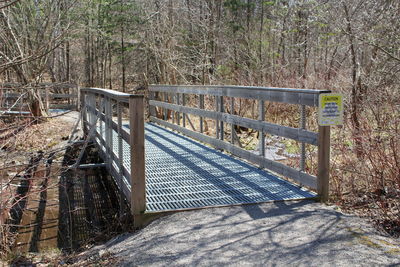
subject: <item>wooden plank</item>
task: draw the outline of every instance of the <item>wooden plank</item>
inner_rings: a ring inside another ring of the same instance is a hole
[[[220,120],[231,124],[238,125],[271,134],[292,139],[314,145],[318,145],[318,136],[316,133],[301,129],[278,125],[266,122],[260,121],[220,112],[205,110],[189,107],[185,107],[159,101],[149,101],[149,104],[177,111],[199,116],[206,117],[217,120]]]
[[[131,165],[131,210],[134,217],[134,223],[135,227],[140,227],[142,223],[142,216],[146,209],[146,196],[145,165],[145,153],[144,134],[145,136],[144,127],[144,106],[143,97],[141,98],[130,97],[129,101],[130,123]]]
[[[282,88],[262,87],[240,86],[177,86],[155,85],[149,85],[149,91],[166,92],[174,92],[179,93],[194,94],[218,96],[223,96],[244,98],[286,103],[293,104],[301,104],[309,106],[318,106],[318,95],[321,93],[329,93],[329,90],[318,90],[302,89]]]
[[[329,179],[330,157],[330,126],[319,126],[318,152],[318,184],[317,191],[320,197],[322,202],[327,202],[329,198]]]
[[[113,90],[97,88],[81,88],[81,92],[86,92],[94,94],[99,94],[105,96],[107,96],[115,100],[118,100],[124,103],[129,103],[129,97],[133,95],[128,94]],[[134,95],[137,97],[144,97],[141,95]]]
[[[273,161],[255,154],[249,151],[244,150],[236,146],[224,141],[196,132],[190,130],[168,122],[159,119],[154,117],[150,117],[150,120],[159,124],[180,132],[188,136],[198,140],[202,142],[207,143],[213,146],[218,149],[222,149],[231,153],[241,158],[277,173],[290,178],[296,181],[301,184],[309,187],[313,189],[317,189],[317,184],[316,177],[292,168],[285,165],[281,163]]]
[[[50,96],[49,97],[54,99],[55,98],[65,98],[69,99],[76,98],[79,96],[76,94],[60,94],[52,93],[48,95]]]
[[[59,109],[74,110],[76,109],[76,105],[66,104],[54,104],[50,103],[50,109]]]

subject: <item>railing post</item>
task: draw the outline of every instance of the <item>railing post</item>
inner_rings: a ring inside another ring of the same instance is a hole
[[[204,95],[199,95],[199,107],[200,109],[204,109]],[[203,133],[203,117],[200,117],[200,132]]]
[[[49,112],[50,106],[49,91],[49,90],[48,86],[45,86],[45,104],[46,112]]]
[[[317,184],[318,182],[317,188],[318,194],[322,202],[327,202],[329,197],[329,179],[330,157],[330,126],[319,126],[318,145],[318,175]]]
[[[165,107],[164,109],[164,120],[167,121],[168,121],[168,111]],[[164,102],[168,102],[168,93],[166,92],[165,91],[163,95],[164,97]]]
[[[112,108],[112,102],[111,98],[104,96],[105,101],[106,99],[105,106],[105,120],[104,125],[105,130],[106,148],[108,160],[109,167],[111,168],[111,165],[113,160],[112,156],[113,150],[113,144],[112,131],[113,133],[112,126],[112,113],[113,115]]]
[[[220,121],[220,140],[224,140],[224,122],[222,121]],[[221,99],[219,101],[220,109],[219,111],[222,113],[224,113],[224,101],[223,96],[218,97]]]
[[[131,211],[134,218],[134,226],[139,227],[143,224],[143,214],[146,210],[145,175],[145,158],[144,135],[144,109],[143,96],[131,95],[129,99],[130,129],[130,147],[131,167],[130,171],[131,179]]]
[[[305,143],[303,142],[301,142],[301,146],[300,165],[300,171],[304,172],[305,171],[306,155],[306,150]],[[300,129],[305,130],[306,128],[306,107],[305,105],[301,105],[300,108]]]
[[[263,131],[259,131],[259,155],[265,157],[265,135]],[[259,100],[259,119],[260,121],[264,121],[265,119],[265,109],[264,100]]]
[[[186,119],[185,115],[186,115],[183,111],[182,113],[182,125],[185,129],[186,125]],[[185,106],[186,102],[186,98],[184,93],[182,93],[182,106]]]
[[[219,120],[215,120],[216,139],[219,139],[220,133]],[[219,99],[221,99],[217,96],[214,97],[215,101],[215,111],[218,112],[219,112]]]
[[[86,93],[82,92],[81,91],[80,99],[82,122],[82,127],[84,135],[85,139],[86,138],[88,133],[87,130],[87,107],[86,109],[87,102],[86,97]]]
[[[124,160],[123,155],[123,151],[122,130],[122,106],[120,101],[117,101],[117,111],[118,131],[118,161],[119,177],[117,183],[119,187],[120,191],[119,200],[119,213],[120,217],[122,217],[123,211],[123,191],[122,187],[123,171],[123,164]]]
[[[179,105],[180,105],[180,95],[178,92],[176,95],[176,104]],[[180,117],[181,115],[178,111],[177,113],[177,124],[180,125]]]
[[[234,144],[234,139],[235,125],[233,124],[231,124],[231,143]],[[234,115],[234,97],[231,97],[230,108],[230,114],[233,115]]]

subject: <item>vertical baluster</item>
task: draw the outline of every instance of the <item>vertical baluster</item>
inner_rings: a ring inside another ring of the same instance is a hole
[[[166,108],[164,108],[164,120],[166,121],[168,120],[167,115],[168,115],[167,112],[168,112]],[[168,93],[166,92],[164,92],[163,96],[164,94],[164,102],[168,102]]]
[[[103,99],[104,103],[104,110],[101,110],[101,116],[104,112],[105,121],[104,119],[104,126],[105,129],[101,129],[101,135],[103,140],[105,140],[105,144],[107,161],[106,161],[109,166],[111,162],[110,151],[110,145],[109,126],[109,106],[110,100],[108,97],[104,97]],[[103,121],[102,119],[100,119],[100,123],[102,123]]]
[[[182,113],[182,123],[183,127],[186,127],[186,116],[185,118],[186,114],[184,113]],[[185,106],[186,100],[185,94],[182,93],[182,106]]]
[[[180,105],[180,94],[178,93],[176,94],[177,98],[177,105]],[[177,124],[180,125],[180,114],[181,113],[177,112]]]
[[[265,135],[263,131],[259,131],[259,155],[265,157]],[[259,100],[259,119],[260,121],[264,121],[265,119],[265,105],[264,100]]]
[[[83,92],[81,92],[80,98],[80,102],[81,108],[80,106],[81,113],[82,127],[84,134],[85,139],[87,135],[87,100],[86,98],[87,94]]]
[[[149,105],[149,108],[150,116],[157,117],[156,112],[156,107],[151,105]],[[149,91],[149,100],[156,100],[155,97],[155,92],[151,91]]]
[[[215,120],[216,134],[216,138],[219,139],[219,133],[220,135],[219,126],[219,121],[217,120]],[[215,96],[215,111],[218,112],[219,110],[219,97],[217,96]]]
[[[200,109],[204,109],[204,95],[199,95],[199,107]],[[203,133],[203,117],[200,117],[200,132]]]
[[[223,140],[224,140],[224,122],[222,121],[220,121],[220,139]],[[220,96],[220,100],[219,102],[220,108],[220,112],[223,113],[224,111],[224,101],[223,96]]]
[[[172,92],[171,96],[171,100],[172,104],[176,104],[176,94],[173,94]],[[175,124],[176,115],[177,113],[176,111],[172,111],[172,123]]]
[[[122,216],[123,198],[122,184],[123,172],[123,152],[122,131],[122,106],[120,101],[118,101],[117,104],[117,110],[118,130],[118,161],[117,161],[119,172],[119,177],[117,181],[120,190],[120,194],[119,203],[120,211],[119,209],[120,216]]]
[[[234,138],[235,126],[232,122],[231,127],[231,143],[234,144]],[[230,105],[231,115],[234,115],[234,97],[231,97]]]
[[[304,172],[305,171],[306,153],[305,144],[303,141],[301,144],[300,167],[300,170]],[[300,129],[306,129],[306,107],[305,105],[301,105],[300,108]]]

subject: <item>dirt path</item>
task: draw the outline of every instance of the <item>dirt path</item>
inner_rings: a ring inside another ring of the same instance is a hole
[[[400,265],[400,241],[381,236],[365,221],[359,218],[341,213],[333,208],[310,201],[282,202],[235,207],[207,209],[178,213],[164,217],[152,223],[144,229],[132,234],[125,234],[101,246],[96,247],[81,256],[86,258],[102,260],[106,256],[118,260],[118,266],[220,266],[227,265],[274,266],[351,266],[382,265],[391,266]],[[77,265],[85,264],[85,260],[80,260]]]

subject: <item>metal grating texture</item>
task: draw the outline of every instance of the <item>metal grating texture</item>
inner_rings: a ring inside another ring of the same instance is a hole
[[[315,197],[314,193],[298,187],[267,172],[193,140],[154,124],[148,123],[146,127],[146,174],[147,212],[154,212],[200,208],[214,206],[221,206],[256,203],[283,200],[301,199]]]

